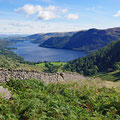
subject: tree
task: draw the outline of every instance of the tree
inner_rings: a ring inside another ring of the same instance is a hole
[[[120,62],[116,62],[113,67],[115,70],[120,70]]]
[[[58,72],[59,66],[58,65],[54,65],[50,63],[45,63],[45,67],[48,69],[44,70],[44,72],[54,73]]]

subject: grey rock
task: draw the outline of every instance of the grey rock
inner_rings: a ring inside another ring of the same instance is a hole
[[[43,81],[47,83],[53,82],[57,83],[55,82],[69,81],[67,80],[74,81],[84,79],[86,78],[81,75],[76,73],[70,73],[66,72],[62,73],[63,72],[59,73],[60,72],[56,73],[47,73],[35,71],[28,71],[23,69],[19,70],[13,69],[0,69],[0,82],[4,82],[9,81],[9,80],[11,77],[17,80],[22,80],[31,79],[35,79]]]

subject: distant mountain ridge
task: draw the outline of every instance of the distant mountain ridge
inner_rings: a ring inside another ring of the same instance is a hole
[[[105,46],[111,42],[115,40],[120,39],[120,27],[115,27],[117,28],[103,29],[97,29],[93,28],[93,29],[77,31],[73,32],[62,32],[44,33],[40,33],[31,35],[24,37],[22,37],[8,38],[10,40],[16,42],[28,40],[34,43],[36,43],[40,45],[38,46],[45,47],[54,48],[67,49],[78,50],[88,52],[96,50]]]
[[[77,32],[55,32],[51,33],[44,33],[34,34],[30,36],[24,38],[27,40],[32,40],[33,43],[40,43],[40,44],[51,38],[58,37],[60,37],[71,36],[75,33]]]
[[[71,37],[69,41],[64,47],[65,48],[69,49],[73,48],[71,49],[82,50],[93,50],[98,49],[105,46],[109,43],[114,40],[116,40],[120,38],[120,28],[114,28],[112,29],[102,30],[94,29],[90,29],[86,31],[82,31],[78,32]]]
[[[77,32],[70,36],[58,37],[60,36],[56,37],[52,37],[48,39],[41,44],[40,45],[40,46],[45,47],[58,48],[69,49],[85,51],[91,51],[101,48],[105,46],[112,41],[119,39],[120,39],[120,28],[118,27],[119,28],[114,28],[102,30],[96,29],[93,28],[93,29],[86,30]],[[40,43],[38,41],[40,40],[36,40],[36,43]]]

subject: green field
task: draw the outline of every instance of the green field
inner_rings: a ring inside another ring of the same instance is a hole
[[[62,66],[68,63],[62,62],[49,62],[54,65]],[[38,63],[40,64],[36,64],[36,66],[43,67],[45,67],[45,63]]]

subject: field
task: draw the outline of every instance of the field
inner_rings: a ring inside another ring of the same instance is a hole
[[[65,62],[49,62],[54,65],[62,66],[66,64]],[[38,63],[40,64],[36,64],[36,66],[43,67],[45,67],[45,63]]]
[[[56,67],[54,68],[58,67],[58,71],[57,69],[58,72],[63,72],[63,68],[65,64],[68,64],[64,62],[46,62],[52,64],[54,66]],[[41,63],[37,64],[34,66],[42,68],[42,71],[44,71],[48,68],[44,65],[47,63]],[[49,70],[49,72],[50,72],[50,71]]]

